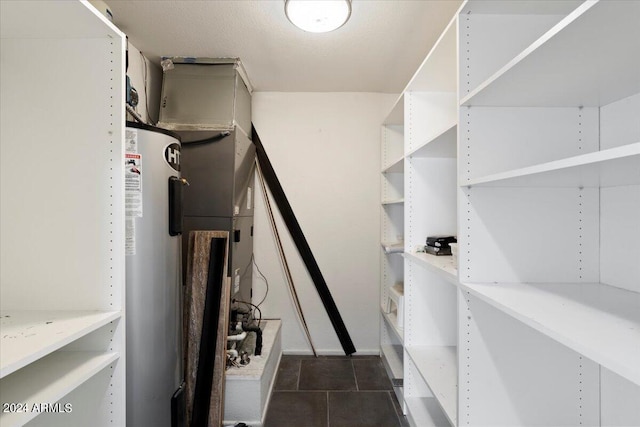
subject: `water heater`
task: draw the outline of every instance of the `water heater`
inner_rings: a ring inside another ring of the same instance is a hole
[[[169,131],[135,123],[127,123],[126,130],[125,178],[126,212],[126,365],[127,425],[138,427],[175,427],[180,425],[179,390],[183,381],[182,338],[181,234],[182,230],[182,188],[184,184],[180,170],[181,144],[179,136]]]

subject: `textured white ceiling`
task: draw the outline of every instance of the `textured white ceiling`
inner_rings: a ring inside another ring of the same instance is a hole
[[[401,92],[461,3],[461,0],[353,0],[351,18],[344,26],[333,32],[321,34],[307,33],[293,26],[284,15],[284,0],[132,1],[112,0],[108,3],[114,15],[114,22],[129,36],[130,42],[155,62],[161,56],[240,57],[255,90],[295,92]]]

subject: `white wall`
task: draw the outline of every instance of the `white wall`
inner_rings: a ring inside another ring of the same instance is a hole
[[[379,232],[380,210],[380,125],[397,96],[371,93],[293,93],[255,92],[252,99],[253,122],[313,252],[359,354],[379,353],[379,261],[380,251]],[[255,259],[268,280],[270,288],[266,301],[261,306],[263,317],[283,318],[283,350],[288,353],[310,353],[310,349],[293,308],[262,198],[262,193],[257,189],[256,197],[254,244]],[[280,233],[315,347],[319,354],[342,354],[342,349],[315,288],[280,217],[276,211]],[[266,287],[254,271],[253,302],[262,301]]]

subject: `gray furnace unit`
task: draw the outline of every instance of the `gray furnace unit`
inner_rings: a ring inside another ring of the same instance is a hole
[[[251,302],[252,275],[254,191],[253,186],[255,171],[255,148],[250,139],[251,131],[251,96],[240,61],[236,59],[166,58],[162,61],[164,71],[159,126],[177,132],[181,136],[183,144],[181,162],[182,172],[191,185],[184,192],[183,263],[185,266],[189,232],[193,230],[229,230],[230,240],[228,272],[232,279],[232,297],[242,301]]]

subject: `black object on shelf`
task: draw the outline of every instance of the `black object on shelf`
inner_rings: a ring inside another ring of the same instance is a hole
[[[437,256],[452,255],[450,246],[442,247],[438,247],[426,245],[425,248],[425,252],[429,254],[435,255]]]
[[[457,240],[455,236],[443,235],[437,236],[428,236],[426,240],[426,245],[436,247],[448,247],[450,243],[457,243]]]

